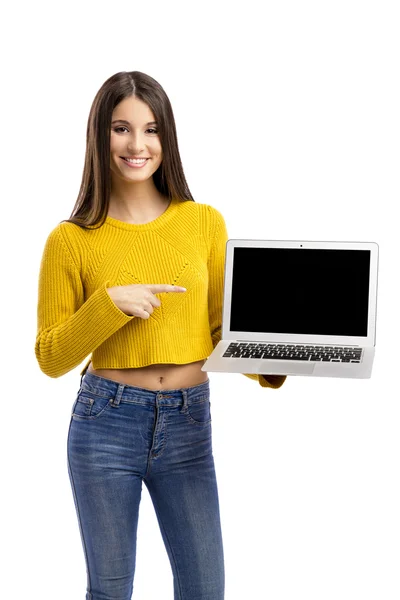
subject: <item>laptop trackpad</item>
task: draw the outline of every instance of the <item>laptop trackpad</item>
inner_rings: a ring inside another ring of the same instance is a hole
[[[280,361],[275,364],[272,363],[272,361],[266,361],[264,365],[261,364],[258,368],[258,373],[265,374],[288,375],[304,374],[304,375],[313,373],[315,367],[315,363],[305,362],[299,362],[295,363],[292,361],[288,361],[286,362]]]

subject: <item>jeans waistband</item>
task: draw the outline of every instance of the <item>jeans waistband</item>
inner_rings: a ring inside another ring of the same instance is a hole
[[[80,388],[102,396],[107,395],[111,398],[114,398],[114,403],[117,404],[124,401],[139,401],[155,405],[161,402],[165,404],[174,404],[178,401],[179,404],[183,397],[184,403],[190,403],[199,399],[200,397],[209,396],[210,387],[210,383],[209,379],[197,385],[189,387],[176,389],[167,389],[156,391],[126,384],[98,376],[86,371],[82,376]]]

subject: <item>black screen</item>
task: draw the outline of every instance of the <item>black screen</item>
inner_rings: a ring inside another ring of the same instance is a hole
[[[370,257],[370,250],[345,250],[294,248],[246,248],[234,248],[230,331],[237,331],[294,334],[345,336],[367,336]]]

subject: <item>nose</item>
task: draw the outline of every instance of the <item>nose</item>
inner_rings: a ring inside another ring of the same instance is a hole
[[[129,151],[133,154],[139,154],[143,149],[144,144],[140,134],[139,132],[135,134],[134,132],[133,132],[130,137],[129,141],[128,146]]]

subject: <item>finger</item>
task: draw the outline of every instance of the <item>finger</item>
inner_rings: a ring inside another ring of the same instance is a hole
[[[149,305],[151,305],[155,307],[157,307],[161,305],[161,301],[157,296],[153,295],[152,295],[148,298],[145,299],[148,301]]]
[[[142,310],[146,311],[149,315],[153,313],[154,309],[152,303],[148,302],[144,309]]]
[[[187,291],[186,288],[180,286],[176,286],[168,284],[143,284],[153,293],[174,292],[182,292]]]

